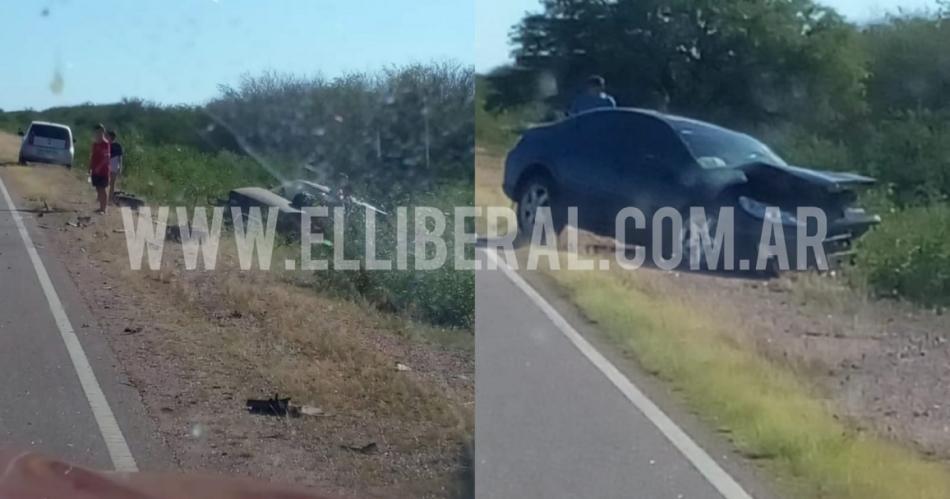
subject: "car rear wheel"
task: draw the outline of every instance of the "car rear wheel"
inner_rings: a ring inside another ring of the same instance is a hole
[[[519,236],[530,238],[534,231],[534,227],[542,208],[548,208],[553,219],[553,224],[555,232],[555,236],[560,233],[565,224],[564,216],[560,207],[560,203],[553,183],[547,175],[536,175],[524,182],[522,187],[519,191],[517,207],[517,219]]]

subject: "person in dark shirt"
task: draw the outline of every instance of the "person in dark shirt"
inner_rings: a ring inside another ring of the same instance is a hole
[[[585,91],[575,99],[570,109],[569,114],[574,115],[588,110],[600,108],[611,108],[616,107],[616,100],[605,92],[606,84],[603,77],[597,75],[593,75],[588,78]]]
[[[114,195],[117,182],[123,167],[123,150],[122,146],[117,140],[117,134],[114,130],[110,130],[108,134],[110,145],[110,174],[109,199],[114,202]]]

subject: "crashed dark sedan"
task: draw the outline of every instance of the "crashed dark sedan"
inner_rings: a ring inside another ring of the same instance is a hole
[[[706,231],[705,237],[714,235],[718,215],[721,207],[733,207],[735,268],[742,259],[757,261],[764,217],[777,218],[767,207],[779,207],[780,222],[787,249],[796,247],[797,207],[818,207],[826,213],[827,233],[822,245],[830,261],[850,253],[852,241],[881,220],[856,206],[856,188],[873,184],[874,179],[855,174],[814,170],[791,166],[761,142],[748,135],[696,120],[642,109],[616,108],[588,111],[559,122],[528,129],[506,159],[503,190],[516,203],[519,232],[531,236],[540,207],[550,207],[555,230],[559,232],[567,223],[568,207],[577,207],[577,227],[604,236],[615,237],[617,214],[627,207],[638,208],[646,217],[645,227],[650,227],[651,216],[666,206],[680,213],[683,223],[675,235],[672,226],[662,235],[664,248],[682,247],[683,255],[689,255],[695,245],[694,231]],[[626,230],[626,243],[652,246],[653,231],[640,228]],[[692,206],[706,209],[706,224],[698,225],[688,218]],[[791,268],[798,265],[789,251]]]

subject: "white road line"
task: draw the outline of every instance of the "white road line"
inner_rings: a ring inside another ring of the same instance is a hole
[[[608,360],[578,333],[547,301],[505,262],[500,259],[494,249],[483,249],[486,255],[505,274],[507,278],[528,296],[588,360],[592,362],[655,427],[667,438],[725,499],[752,499],[750,495],[698,445]]]
[[[28,253],[36,274],[82,387],[108,451],[114,467],[117,471],[133,472],[138,470],[136,463],[114,415],[98,382],[80,342],[72,326],[41,259],[5,185],[0,178],[0,189]]]

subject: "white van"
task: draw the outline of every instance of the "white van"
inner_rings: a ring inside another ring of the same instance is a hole
[[[74,156],[74,140],[70,129],[67,125],[37,121],[33,121],[25,134],[20,134],[23,138],[19,154],[19,163],[35,162],[64,165],[68,167],[72,167]]]

